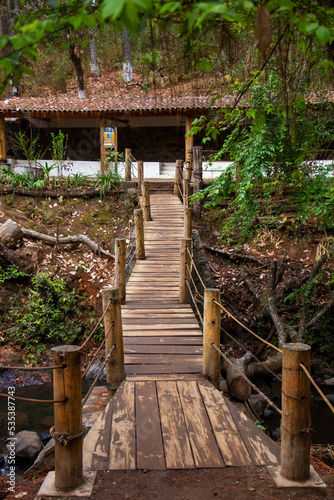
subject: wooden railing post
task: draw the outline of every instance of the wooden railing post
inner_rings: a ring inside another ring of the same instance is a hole
[[[79,346],[67,345],[65,346],[59,346],[51,349],[53,362],[54,365],[65,365],[64,369],[55,369],[53,372],[53,382],[54,400],[61,400],[65,399],[66,403],[54,403],[54,428],[56,433],[70,433],[71,436],[78,436],[82,431],[82,414],[81,403],[82,399],[81,382],[81,352]],[[55,481],[54,486],[61,490],[71,490],[80,486],[83,482],[83,471],[82,446],[83,438],[82,436],[68,441],[67,447],[55,440]]]
[[[135,229],[136,241],[136,259],[139,260],[144,260],[145,258],[144,234],[143,213],[142,209],[135,209],[134,212]]]
[[[188,179],[184,179],[183,182],[183,203],[184,207],[188,208],[189,207],[189,203],[190,185],[190,180]]]
[[[131,181],[131,149],[129,148],[125,148],[125,181]]]
[[[115,238],[115,283],[116,287],[120,289],[119,297],[120,303],[124,305],[126,302],[126,239]]]
[[[190,181],[192,176],[193,168],[193,153],[192,151],[188,151],[186,154],[186,167],[185,178],[189,180]]]
[[[186,282],[188,282],[190,286],[190,277],[189,273],[191,262],[189,253],[192,249],[192,239],[188,238],[181,239],[180,271],[179,294],[179,303],[184,304],[190,304],[190,296],[189,289]]]
[[[220,306],[214,302],[220,303],[220,294],[218,289],[204,289],[204,306],[203,329],[203,374],[215,387],[219,387],[220,371],[220,355],[212,346],[214,343],[219,349],[220,345],[220,333],[221,311]]]
[[[120,384],[125,379],[124,360],[124,352],[121,313],[121,307],[119,297],[119,288],[107,288],[102,290],[103,313],[107,308],[107,312],[104,317],[104,323],[106,339],[105,349],[106,359],[112,347],[115,344],[115,348],[106,364],[106,378],[108,386],[108,395],[110,399]]]
[[[192,237],[192,209],[190,208],[184,208],[184,238],[188,238],[188,239]]]
[[[182,185],[183,171],[182,173],[183,167],[183,161],[181,160],[176,160],[175,176],[174,189],[174,195],[178,196],[181,200],[181,195],[180,190],[182,189]]]
[[[282,409],[281,432],[281,476],[291,480],[302,481],[307,480],[310,476],[310,456],[311,434],[311,383],[300,365],[302,363],[309,372],[311,365],[311,346],[300,343],[290,343],[283,345],[282,351]]]
[[[138,174],[138,197],[142,196],[142,183],[144,179],[143,161],[139,161],[137,162]]]
[[[150,197],[149,186],[149,182],[145,180],[142,184],[143,190],[143,203],[144,217],[145,221],[150,221],[152,220],[151,216]]]

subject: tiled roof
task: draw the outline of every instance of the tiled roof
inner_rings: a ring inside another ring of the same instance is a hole
[[[112,99],[114,98],[102,98],[96,97],[81,99],[77,97],[61,96],[58,95],[53,97],[26,97],[20,98],[16,97],[0,101],[0,111],[9,112],[73,112],[77,113],[96,112],[120,112],[129,113],[134,112],[138,113],[167,111],[188,110],[202,110],[208,108],[212,102],[213,96],[172,97],[163,97],[129,98],[131,97]],[[235,97],[231,95],[227,95],[215,101],[211,107],[214,109],[226,106],[234,102]]]

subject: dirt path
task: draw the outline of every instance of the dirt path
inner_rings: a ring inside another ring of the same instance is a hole
[[[249,500],[255,497],[267,500],[278,499],[319,499],[334,500],[334,471],[322,466],[316,465],[317,471],[327,485],[327,491],[323,492],[304,488],[277,489],[265,467],[230,467],[222,469],[212,469],[173,471],[124,471],[98,472],[91,500],[101,500],[111,499],[120,500],[208,500],[222,499],[237,500]],[[36,478],[34,482],[18,481],[15,493],[6,495],[4,489],[0,489],[0,499],[12,500],[16,498],[23,498],[27,500],[33,500],[37,494],[42,478]],[[41,500],[51,500],[51,497],[37,497]],[[65,500],[74,500],[75,497],[68,496]]]

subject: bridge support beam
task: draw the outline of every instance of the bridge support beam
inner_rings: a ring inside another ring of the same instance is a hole
[[[187,281],[190,286],[190,271],[191,261],[189,253],[191,253],[192,243],[192,238],[185,238],[181,240],[180,270],[179,293],[179,303],[184,304],[190,304],[190,296],[189,289],[187,283]]]
[[[119,296],[120,304],[124,305],[126,301],[126,240],[124,239],[116,238],[115,243],[115,284],[118,289],[119,287]]]

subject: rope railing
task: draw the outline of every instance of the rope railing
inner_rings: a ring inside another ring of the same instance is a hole
[[[82,379],[83,379],[92,365],[102,348],[105,344],[107,339],[113,328],[114,323],[112,321],[112,323],[108,331],[100,345],[97,350],[92,359],[89,363],[82,375]]]
[[[36,367],[16,366],[11,366],[13,365],[8,366],[4,365],[0,365],[0,370],[4,369],[8,370],[10,369],[14,370],[27,371],[46,371],[56,369],[62,369],[66,368],[66,365],[54,365],[42,367]]]
[[[205,289],[207,288],[204,283],[202,279],[195,263],[192,255],[188,247],[187,246],[187,251],[191,260],[191,261],[193,265],[193,269],[194,269],[202,285],[203,289]]]
[[[126,255],[126,260],[128,259],[131,253],[135,246],[136,242],[135,238],[134,238],[132,243],[130,247],[128,247]]]
[[[86,395],[84,399],[83,398],[82,407],[83,407],[87,401],[96,384],[97,383],[102,372],[109,360],[112,353],[116,347],[116,345],[113,345],[108,354],[108,355],[105,360],[97,374]]]
[[[277,347],[264,339],[258,335],[246,326],[231,314],[226,308],[216,301],[213,302],[215,303],[236,322],[241,326],[247,331],[259,340],[282,354],[282,350]]]
[[[196,309],[196,311],[200,320],[203,326],[203,319],[201,314],[199,310],[195,299],[190,286],[188,281],[187,279],[186,283],[189,290],[190,295],[193,301],[194,305]]]
[[[103,313],[96,323],[92,331],[87,338],[80,348],[82,350],[85,346],[90,340],[93,336],[97,329],[100,325],[101,322],[104,318],[107,312],[108,308],[109,307],[106,307]]]
[[[15,399],[29,402],[44,403],[64,403],[68,400],[65,398],[66,399],[56,400],[45,400],[28,398],[17,396],[18,395],[13,396],[9,394],[1,393],[0,394],[1,397],[9,398],[14,400]]]
[[[282,415],[282,411],[251,381],[250,380],[238,367],[234,365],[228,357],[223,353],[221,349],[217,347],[213,342],[211,346],[219,353],[221,357],[223,357],[225,361],[233,367],[233,369],[237,371],[243,379],[245,379],[250,386],[267,401],[268,404],[275,409],[275,411],[281,415]]]
[[[301,363],[300,362],[300,367],[301,367],[312,384],[322,397],[332,412],[334,413],[334,408],[333,406],[320,388],[316,383],[313,378],[312,376],[305,366]]]

